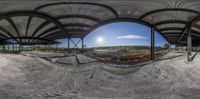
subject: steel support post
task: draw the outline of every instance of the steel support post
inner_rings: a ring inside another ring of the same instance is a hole
[[[45,50],[48,50],[48,44],[45,44],[47,45],[43,45],[45,46]]]
[[[197,47],[198,45],[196,43],[196,49],[195,49],[197,53]]]
[[[50,41],[48,44],[48,53],[50,50]]]
[[[12,48],[13,46],[13,53],[15,49],[14,50],[15,44],[13,42],[12,46],[13,44]]]
[[[179,44],[177,44],[177,51],[179,51]]]
[[[175,45],[175,51],[177,51],[177,45]]]
[[[39,43],[37,47],[37,48],[39,52],[40,47]]]
[[[179,44],[177,44],[176,47],[176,51],[179,51]]]
[[[8,40],[7,42],[7,47],[8,51],[10,51],[9,46],[10,48]]]
[[[37,50],[37,46],[38,45],[34,44],[34,50]]]
[[[49,51],[51,51],[51,42],[49,45]]]
[[[56,44],[56,49],[58,52],[58,44]]]
[[[22,51],[20,49],[20,44],[18,44],[18,51]]]
[[[81,43],[82,47],[80,48],[82,48],[81,51],[83,54],[84,52],[84,38],[81,38],[82,43],[81,41]]]
[[[67,50],[68,48],[68,53],[70,53],[70,38],[68,38],[68,47]]]
[[[5,53],[5,40],[3,46],[3,50]]]
[[[24,45],[22,43],[21,47],[21,51],[24,51]]]
[[[187,59],[189,63],[191,60],[190,55],[191,57],[192,45],[192,41],[190,28],[191,27],[187,27]]]
[[[151,60],[154,60],[155,59],[154,52],[155,40],[155,36],[154,27],[152,27],[151,30]]]

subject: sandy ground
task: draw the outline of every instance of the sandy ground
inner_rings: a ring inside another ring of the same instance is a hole
[[[139,99],[137,98],[144,99],[164,99],[162,98],[171,99],[200,99],[200,57],[199,53],[193,61],[194,62],[187,63],[185,53],[175,53],[173,52],[169,53],[160,59],[160,60],[145,66],[138,67],[137,69],[133,68],[129,68],[129,70],[133,70],[132,73],[128,73],[120,74],[114,71],[123,71],[123,70],[112,68],[106,64],[100,63],[93,60],[83,55],[76,56],[78,60],[81,64],[60,64],[55,61],[62,59],[62,61],[69,60],[65,54],[47,53],[40,53],[38,52],[26,53],[27,52],[19,54],[0,54],[0,99]],[[43,59],[44,55],[46,58],[50,58],[50,60]]]

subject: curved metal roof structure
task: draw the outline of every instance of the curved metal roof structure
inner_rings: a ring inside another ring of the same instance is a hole
[[[146,25],[150,27],[154,27],[166,39],[169,43],[174,44],[180,43],[186,39],[187,31],[188,26],[191,30],[191,33],[194,43],[198,44],[200,39],[200,1],[198,0],[97,0],[49,0],[13,0],[11,1],[5,0],[0,2],[0,40],[3,41],[9,39],[15,39],[19,43],[28,43],[32,44],[39,43],[44,43],[49,41],[54,42],[54,40],[61,38],[83,38],[89,33],[96,28],[101,25],[117,21],[124,21],[137,22]]]

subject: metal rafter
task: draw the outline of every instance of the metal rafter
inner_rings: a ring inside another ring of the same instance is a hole
[[[198,15],[200,12],[195,10],[188,9],[182,8],[167,8],[163,9],[159,9],[147,12],[148,13],[145,13],[138,18],[141,19],[141,20],[146,17],[152,14],[161,12],[170,11],[180,11],[187,12],[194,13]]]
[[[47,41],[53,41],[51,40],[42,38],[32,37],[13,37],[16,39],[34,39]],[[11,39],[12,38],[8,38],[7,40]]]
[[[60,3],[52,3],[43,5],[36,8],[35,10],[38,11],[43,8],[50,6],[60,5],[67,4],[79,4],[88,5],[92,5],[102,7],[107,9],[111,11],[115,16],[116,17],[118,17],[117,11],[114,11],[116,10],[111,7],[103,4],[96,3],[82,2],[62,2]]]
[[[6,19],[14,29],[18,36],[19,38],[20,36],[20,34],[18,29],[16,25],[13,20],[9,17],[6,17]],[[21,40],[20,39],[20,41],[21,41]]]
[[[58,20],[68,18],[79,18],[88,19],[96,22],[100,22],[100,19],[95,18],[90,16],[82,15],[65,15],[63,16],[59,16],[55,18]],[[35,36],[39,30],[40,30],[47,25],[51,23],[44,21],[46,22],[44,22],[39,26],[38,27],[34,32],[32,35],[33,36]],[[80,23],[79,23],[67,23],[69,24],[64,24],[63,27],[69,26],[71,26],[69,25],[74,26],[89,27],[89,25]],[[45,30],[48,31],[44,33],[51,32],[48,30],[52,30],[53,31],[51,28],[49,29]],[[40,34],[43,35],[43,33]],[[56,28],[54,27],[53,27],[52,28]]]
[[[180,11],[187,12],[194,13],[198,15],[200,14],[200,12],[198,11],[193,10],[189,9],[181,8],[169,8],[165,9],[160,9],[151,11],[146,13],[139,17],[141,18],[138,19],[142,19],[141,20],[146,17],[152,14],[166,11]],[[183,36],[181,35],[185,32],[183,32],[180,36],[177,41],[177,44],[179,42],[181,37]],[[186,24],[187,26],[190,22]],[[184,30],[183,29],[183,31],[184,31]]]
[[[72,14],[70,15],[64,15],[56,17],[57,20],[68,18],[79,18],[91,20],[97,22],[101,22],[101,20],[97,18],[90,16],[86,15]]]
[[[145,13],[143,13],[139,19],[138,18],[137,23],[142,23],[140,24],[146,25],[150,27],[154,27],[159,25],[163,26],[162,25],[173,23],[180,24],[186,24],[186,26],[189,24],[191,24],[193,20],[190,22],[188,22],[180,20],[168,20],[164,22],[163,20],[163,22],[159,22],[155,23],[156,24],[146,22],[142,20],[144,18],[152,14],[161,12],[166,11],[178,11],[176,12],[180,11],[184,12],[193,13],[199,15],[199,11],[193,10],[189,8],[188,9],[183,7],[179,7],[175,8],[167,8],[161,9],[157,8],[160,10],[153,10],[149,12]],[[60,3],[55,3],[47,4],[40,6],[36,8],[36,12],[37,10],[38,12],[43,8],[56,5],[56,6],[62,4],[70,4],[68,5],[75,4],[79,4],[88,5],[88,3],[83,2],[62,2]],[[111,4],[111,6],[108,2],[108,6],[106,3],[97,4],[99,3],[94,3],[95,7],[96,6],[103,5],[108,7],[103,7],[105,8],[111,11],[113,14],[113,16],[115,11],[115,15],[117,15],[116,21],[117,20],[119,20],[119,23],[121,19],[124,19],[122,18],[118,18],[117,10],[116,12],[115,9],[112,8],[116,8]],[[31,37],[34,37],[37,33],[38,32],[45,26],[50,24],[51,23],[45,23],[45,25],[43,23],[43,26],[39,26],[38,29],[35,30]],[[91,27],[93,28],[89,29],[91,31],[99,26],[103,25],[101,24],[106,24],[106,21],[105,23],[100,21],[99,21],[97,25]],[[28,26],[29,21],[27,24],[26,33],[27,33],[29,25]],[[158,31],[158,32],[162,32],[162,28],[161,30],[159,30],[156,28],[154,29]],[[65,32],[65,33],[63,31],[61,34],[65,35],[66,32],[67,33],[66,29]],[[68,15],[67,16],[72,18],[76,15],[72,16]],[[82,15],[79,15],[85,17],[83,18],[87,18],[89,19],[88,17],[86,17]],[[159,16],[155,16],[155,18],[159,18]],[[98,21],[94,18],[90,18],[90,19],[94,19],[94,20]],[[57,20],[58,22],[58,20],[55,16],[55,20]],[[64,28],[64,26],[61,24],[63,28],[62,31]],[[165,38],[167,38],[164,35],[162,36]],[[89,3],[89,5],[94,5],[90,3]],[[111,20],[116,20],[114,19],[108,19]],[[177,42],[178,42],[181,37],[180,37]],[[124,17],[128,17],[130,16],[126,16]],[[164,33],[161,33],[161,34],[162,35]],[[70,36],[68,33],[67,35]],[[3,14],[2,14],[3,16],[5,15]],[[72,5],[71,7],[73,7]],[[100,6],[102,7],[104,6]],[[9,16],[8,18],[10,18]],[[129,22],[131,22],[130,20]],[[135,20],[134,22],[136,22]],[[47,30],[49,30],[48,28]],[[51,34],[50,36],[52,36]],[[181,34],[180,36],[182,36]],[[110,8],[112,9],[109,9]],[[45,34],[46,36],[46,33]]]
[[[195,17],[187,24],[186,25],[183,32],[182,33],[178,38],[176,44],[178,44],[181,40],[183,36],[186,32],[187,31],[187,27],[191,26],[193,22],[194,22],[200,19],[200,13],[197,13],[199,14]]]
[[[166,20],[168,21],[163,21],[155,23],[154,22],[154,26],[156,26],[168,24],[174,23],[175,24],[182,24],[186,25],[188,22],[189,24],[189,22],[182,20]]]
[[[162,34],[164,35],[168,34],[166,35],[171,34],[177,34],[175,35],[180,34],[183,32],[166,32]]]
[[[67,29],[68,32],[76,32],[85,33],[83,34],[87,35],[85,34],[89,32],[83,29]],[[50,36],[61,33],[63,32],[61,31],[58,30],[58,31],[51,33],[42,37],[42,38],[46,38],[46,37]],[[41,37],[41,36],[40,35],[40,37]]]
[[[62,26],[66,27],[64,28],[74,26],[82,28],[89,28],[90,26],[86,24],[76,23],[68,23],[70,24],[65,24]],[[41,33],[39,33],[41,34],[36,37],[40,37],[47,34],[52,31],[57,30],[60,28],[56,26],[54,27],[52,27],[48,29]],[[67,31],[69,32],[68,29]],[[78,30],[79,30],[79,29],[78,28]]]
[[[45,14],[37,12],[27,11],[18,11],[16,12],[12,12],[6,13],[1,16],[0,15],[0,20],[5,19],[13,26],[15,30],[18,35],[19,38],[20,36],[20,34],[15,24],[10,17],[19,16],[26,16],[39,17],[47,20],[53,23],[58,27],[59,27],[59,28],[62,32],[66,34],[66,36],[70,36],[67,34],[66,33],[66,32],[62,24],[54,18]],[[15,37],[5,29],[2,27],[0,27],[1,30],[9,35],[13,38],[17,38]],[[32,19],[31,17],[30,21]],[[28,29],[27,30],[28,32]]]
[[[26,29],[25,37],[27,37],[28,32],[31,21],[33,17],[31,16],[29,16],[27,24]]]
[[[165,28],[162,28],[158,30],[162,32],[164,31],[173,30],[179,30],[183,31],[184,29],[185,28],[175,27],[169,27]]]
[[[0,30],[5,33],[9,35],[12,39],[13,38],[15,37],[8,31],[3,27],[0,25]]]
[[[37,33],[39,31],[44,27],[50,24],[52,22],[46,21],[44,22],[38,26],[31,36],[32,37],[34,37]]]
[[[8,37],[2,33],[0,31],[0,36],[4,37],[4,39],[7,39]],[[2,39],[3,39],[3,38],[2,37]]]
[[[64,32],[66,32],[62,24],[53,17],[50,16],[43,13],[30,11],[16,11],[14,12],[10,12],[6,13],[1,16],[0,15],[0,20],[7,18],[9,18],[15,16],[30,16],[39,17],[47,20],[53,23],[57,26]],[[68,35],[67,33],[66,35]]]

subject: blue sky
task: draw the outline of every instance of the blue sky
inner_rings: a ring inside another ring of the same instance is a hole
[[[84,38],[84,42],[87,48],[88,47],[92,47],[107,46],[118,46],[129,45],[127,46],[136,45],[145,45],[149,46],[150,44],[150,28],[141,24],[129,22],[115,22],[117,23],[113,23],[107,24],[96,29],[90,33]],[[166,40],[158,33],[156,33],[155,36],[155,42],[156,46],[161,46],[166,43]],[[63,43],[59,46],[63,47],[67,47],[67,41],[66,39],[64,40],[58,40]],[[79,40],[77,39],[72,39],[76,42]],[[72,44],[70,45],[72,45],[71,47],[74,45]]]

